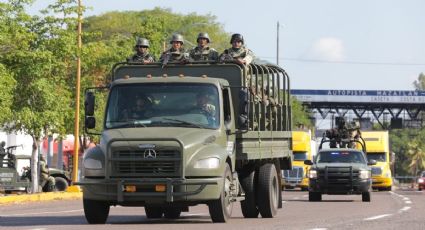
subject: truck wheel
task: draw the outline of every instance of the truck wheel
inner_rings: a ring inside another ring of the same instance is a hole
[[[155,218],[153,219],[162,218],[163,212],[164,214],[164,210],[160,207],[153,207],[145,206],[145,209],[146,217],[150,219]]]
[[[363,192],[362,195],[362,201],[365,202],[370,202],[371,200],[371,193],[369,192]]]
[[[110,208],[109,204],[103,201],[91,200],[87,199],[83,199],[83,203],[85,216],[86,219],[89,224],[105,224],[109,214]]]
[[[309,192],[309,201],[321,201],[322,199],[322,194],[319,192]]]
[[[176,219],[180,217],[181,213],[182,212],[180,208],[166,208],[164,211],[164,217],[168,219]]]
[[[259,213],[259,211],[256,204],[255,192],[255,170],[254,170],[246,176],[242,178],[241,178],[240,182],[243,189],[245,193],[245,200],[241,201],[241,207],[242,213],[245,218],[257,218]]]
[[[263,165],[259,168],[258,178],[257,195],[257,205],[260,213],[263,218],[270,218],[274,217],[277,213],[279,198],[280,189],[279,184],[278,177],[275,165],[272,163],[268,163]]]
[[[208,205],[211,218],[214,223],[222,223],[227,222],[227,221],[231,216],[233,205],[232,201],[231,200],[231,192],[232,174],[230,168],[230,167],[227,163],[225,167],[224,178],[224,184],[219,199],[211,201]]]
[[[392,191],[392,186],[390,186],[386,188],[386,191]]]
[[[55,186],[57,191],[66,191],[66,190],[68,187],[68,181],[65,179],[61,177],[55,177]]]

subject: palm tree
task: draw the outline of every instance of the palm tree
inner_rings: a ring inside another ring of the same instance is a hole
[[[408,153],[411,160],[411,161],[408,167],[409,167],[415,178],[417,175],[419,167],[420,168],[424,168],[425,164],[425,151],[423,151],[423,147],[420,143],[418,139],[415,138],[407,144],[408,148]],[[416,181],[412,182],[415,183],[415,182]]]

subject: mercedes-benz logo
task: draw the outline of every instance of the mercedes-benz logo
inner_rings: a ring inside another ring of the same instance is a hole
[[[154,149],[146,149],[144,152],[144,158],[148,159],[149,158],[155,158],[157,157],[157,153],[156,152]]]

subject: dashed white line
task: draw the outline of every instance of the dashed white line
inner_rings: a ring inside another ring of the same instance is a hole
[[[398,211],[401,212],[408,211],[411,207],[410,206],[406,206],[401,209]]]
[[[202,213],[195,213],[193,214],[187,214],[181,215],[185,217],[198,216],[204,216],[208,214]]]
[[[407,204],[411,204],[413,203],[409,200],[406,200],[405,203]]]
[[[367,218],[363,219],[366,221],[374,220],[383,218],[394,215],[392,214],[382,214],[384,215],[380,215]]]
[[[327,230],[327,228],[314,228],[312,229],[308,229],[311,230]]]

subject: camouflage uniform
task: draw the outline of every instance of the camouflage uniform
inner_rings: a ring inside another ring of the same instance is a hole
[[[41,157],[40,160],[40,185],[42,188],[43,192],[51,192],[55,190],[55,179],[51,176],[49,174],[49,169],[45,160],[44,157]]]
[[[178,50],[176,50],[172,48],[170,48],[170,49],[162,53],[162,54],[160,58],[160,62],[165,62],[163,61],[167,60],[167,62],[178,61],[183,61],[188,60],[188,55],[185,51],[184,48],[182,48]]]
[[[135,54],[127,59],[128,62],[132,62],[147,63],[155,62],[155,57],[150,54],[149,54],[148,50],[150,46],[149,41],[145,38],[138,38],[134,47],[134,48],[136,52]],[[139,48],[140,47],[144,47],[146,48],[146,52],[142,52]]]
[[[218,61],[218,52],[214,49],[209,47],[205,47],[203,48],[199,46],[197,46],[190,51],[189,55],[192,60],[197,61],[206,61],[210,60],[214,61]]]
[[[251,63],[253,61],[254,57],[254,53],[250,50],[244,46],[238,49],[232,48],[231,48],[224,50],[224,52],[220,55],[220,59],[221,61],[225,61],[232,60],[240,58],[244,60],[245,60],[247,65]]]

